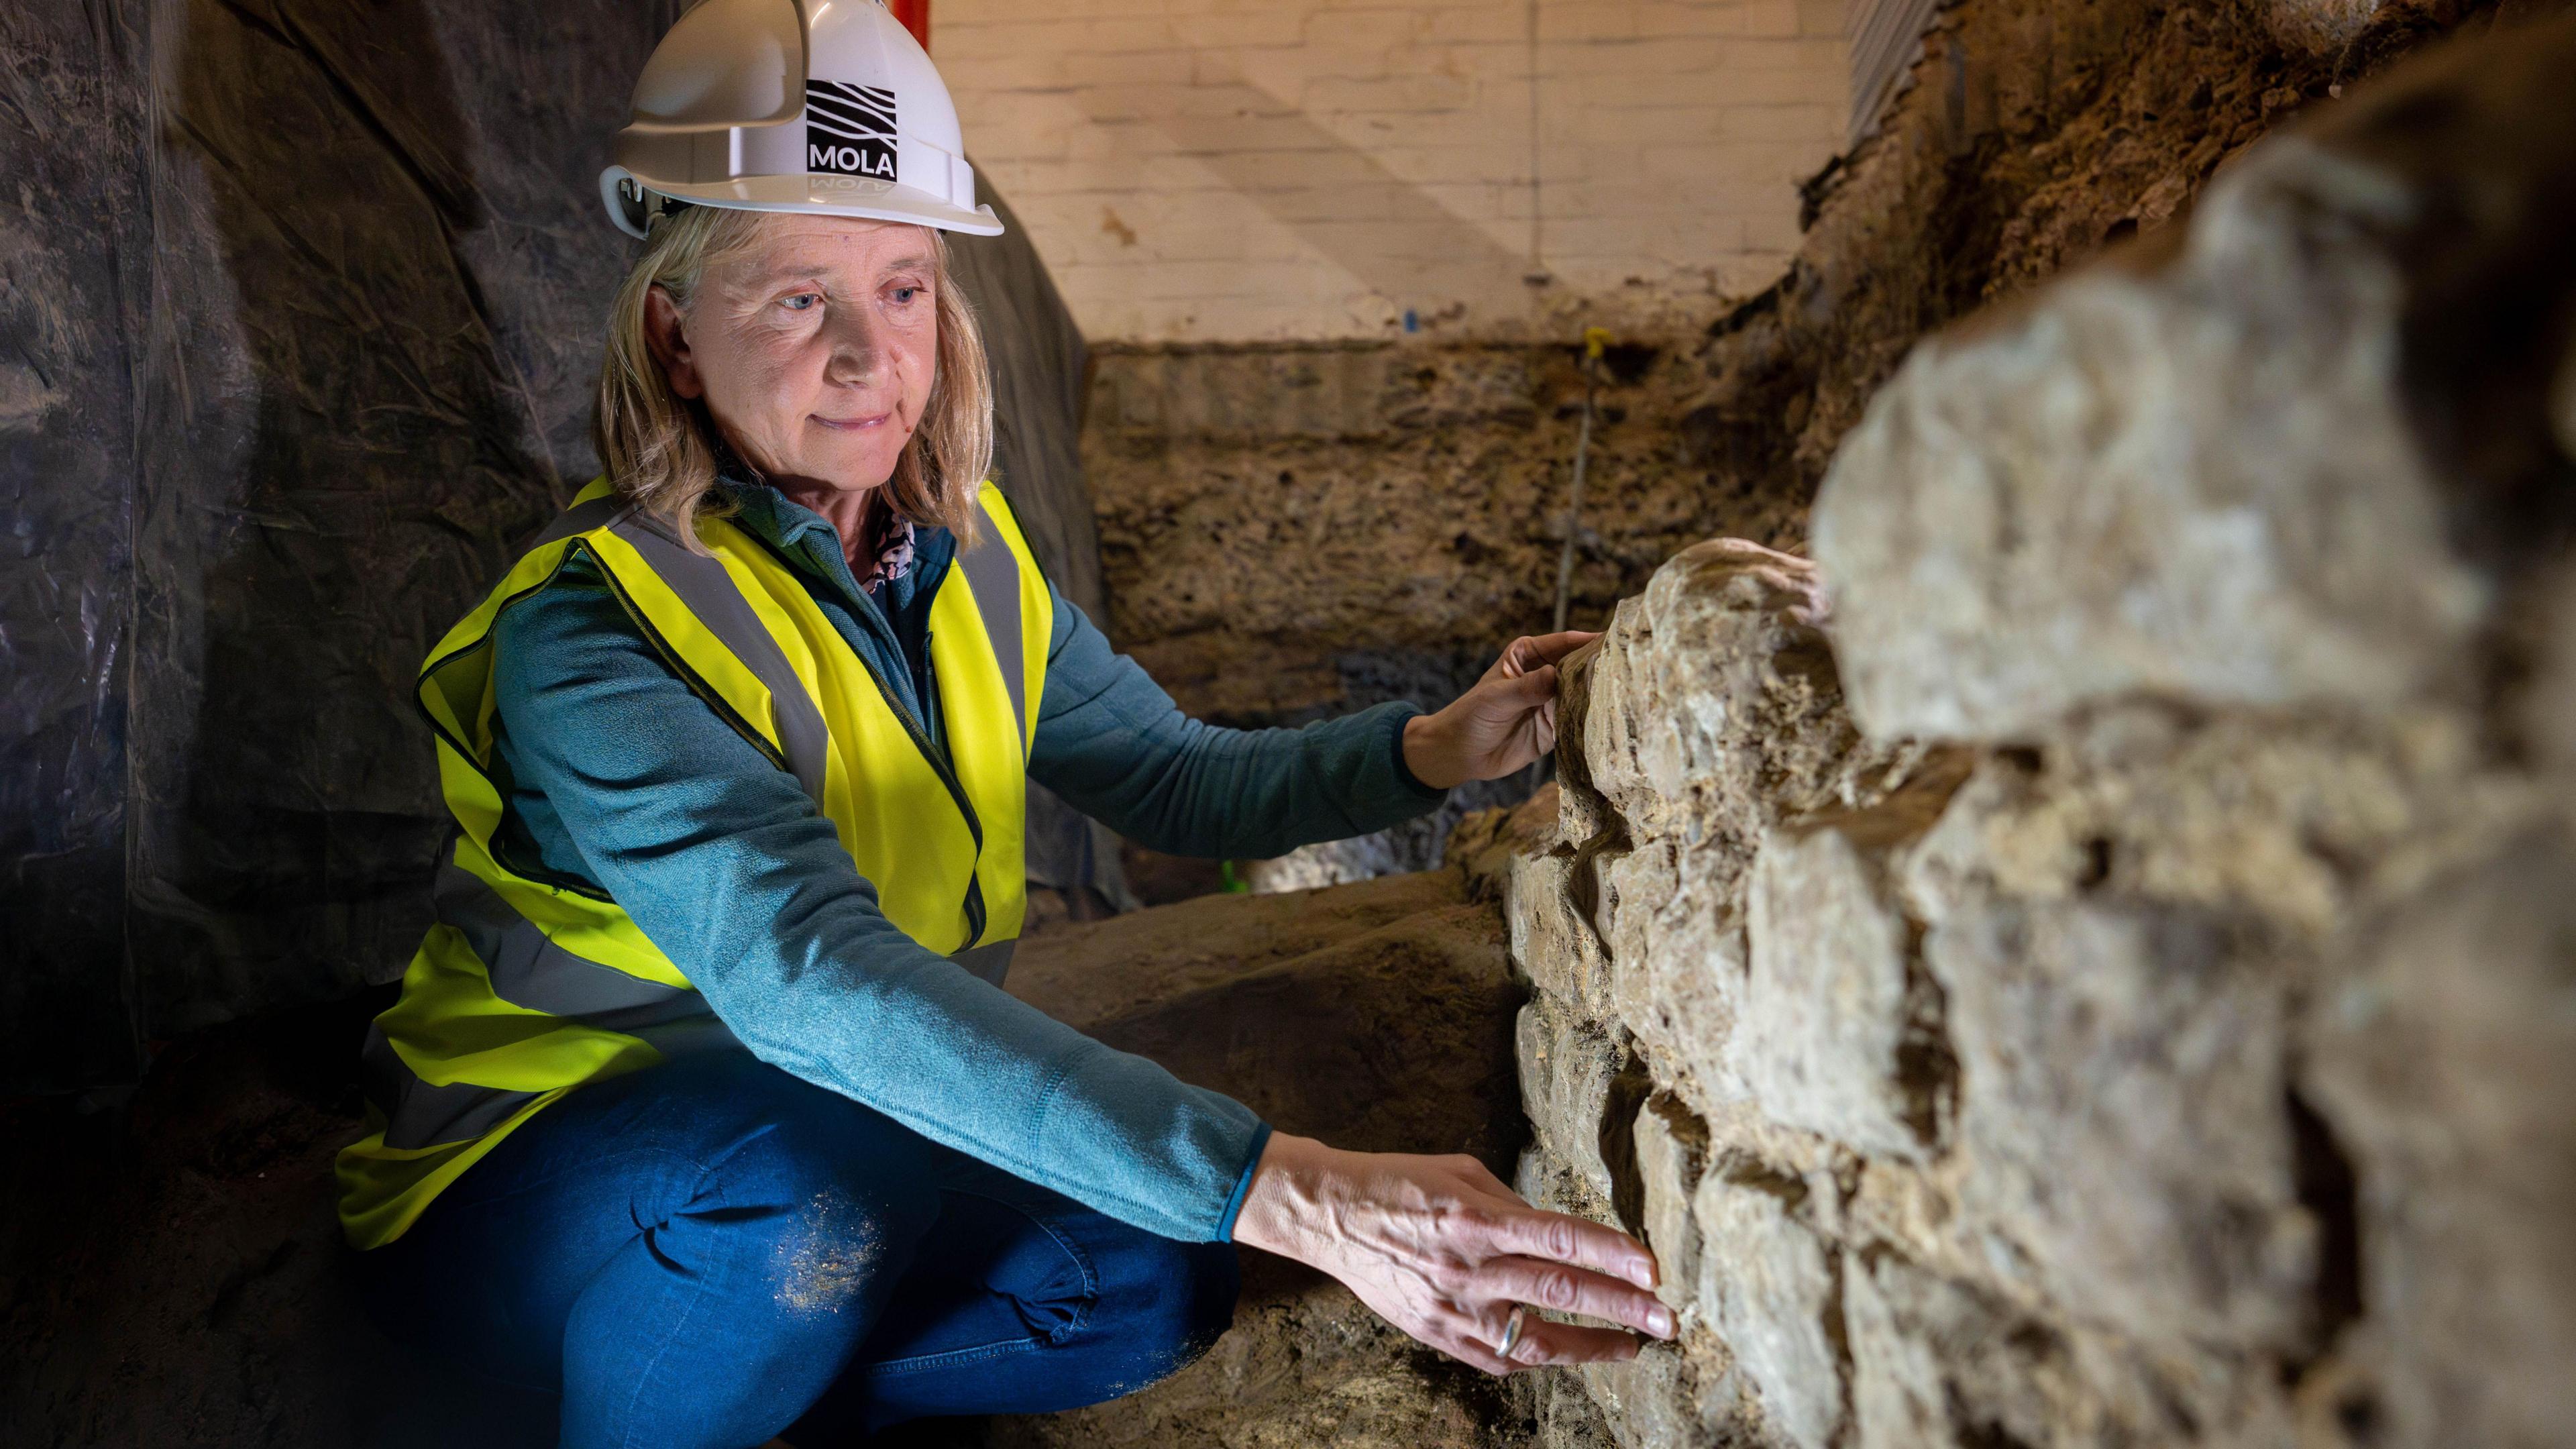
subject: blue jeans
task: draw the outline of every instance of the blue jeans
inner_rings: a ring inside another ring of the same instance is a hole
[[[1230,1325],[1239,1279],[1232,1247],[1161,1239],[930,1141],[884,1116],[738,1052],[718,1051],[584,1087],[544,1110],[447,1189],[400,1240],[359,1256],[369,1310],[397,1339],[485,1376],[560,1394],[562,1448],[746,1449],[781,1434],[814,1449],[917,1417],[1066,1409],[1126,1394],[1191,1362]]]

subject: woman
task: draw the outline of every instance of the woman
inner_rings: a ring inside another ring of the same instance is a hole
[[[459,836],[438,883],[439,918],[368,1044],[380,1130],[342,1154],[343,1213],[378,1316],[399,1336],[484,1374],[561,1393],[563,1444],[751,1446],[786,1431],[808,1443],[926,1415],[1067,1408],[1124,1393],[1188,1363],[1230,1322],[1238,1241],[1314,1264],[1415,1337],[1488,1371],[1629,1356],[1630,1334],[1539,1319],[1534,1303],[1669,1336],[1650,1255],[1622,1233],[1528,1207],[1472,1159],[1351,1153],[1272,1131],[1241,1105],[1081,1037],[997,989],[1024,900],[1018,829],[1027,777],[1159,849],[1242,857],[1379,828],[1433,807],[1452,784],[1520,770],[1551,743],[1554,662],[1590,635],[1518,640],[1470,694],[1433,716],[1395,705],[1298,731],[1228,732],[1193,723],[1044,581],[987,471],[991,417],[975,320],[947,283],[940,229],[996,230],[939,148],[900,136],[901,178],[837,190],[823,173],[690,179],[643,155],[681,127],[666,114],[610,175],[611,212],[646,244],[614,308],[596,436],[607,470],[430,656],[420,684]],[[926,57],[872,4],[805,35],[812,132],[837,94],[936,119]]]

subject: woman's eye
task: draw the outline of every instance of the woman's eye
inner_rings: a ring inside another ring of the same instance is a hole
[[[792,311],[803,311],[819,304],[822,299],[820,294],[812,293],[794,294],[784,299],[782,305]]]
[[[899,305],[908,305],[918,296],[921,289],[917,287],[903,286],[892,289],[889,296]]]

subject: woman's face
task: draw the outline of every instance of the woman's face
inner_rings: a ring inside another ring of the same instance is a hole
[[[763,217],[751,245],[709,263],[685,311],[657,286],[648,299],[647,336],[676,393],[703,401],[731,447],[775,482],[858,493],[886,482],[923,414],[935,375],[936,313],[933,239],[922,227],[849,218],[773,214]]]

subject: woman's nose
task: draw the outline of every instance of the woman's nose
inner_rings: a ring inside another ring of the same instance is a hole
[[[852,316],[845,313],[836,315],[827,323],[825,338],[831,350],[826,373],[827,381],[851,385],[865,385],[873,379],[886,355],[874,320],[863,314]]]

